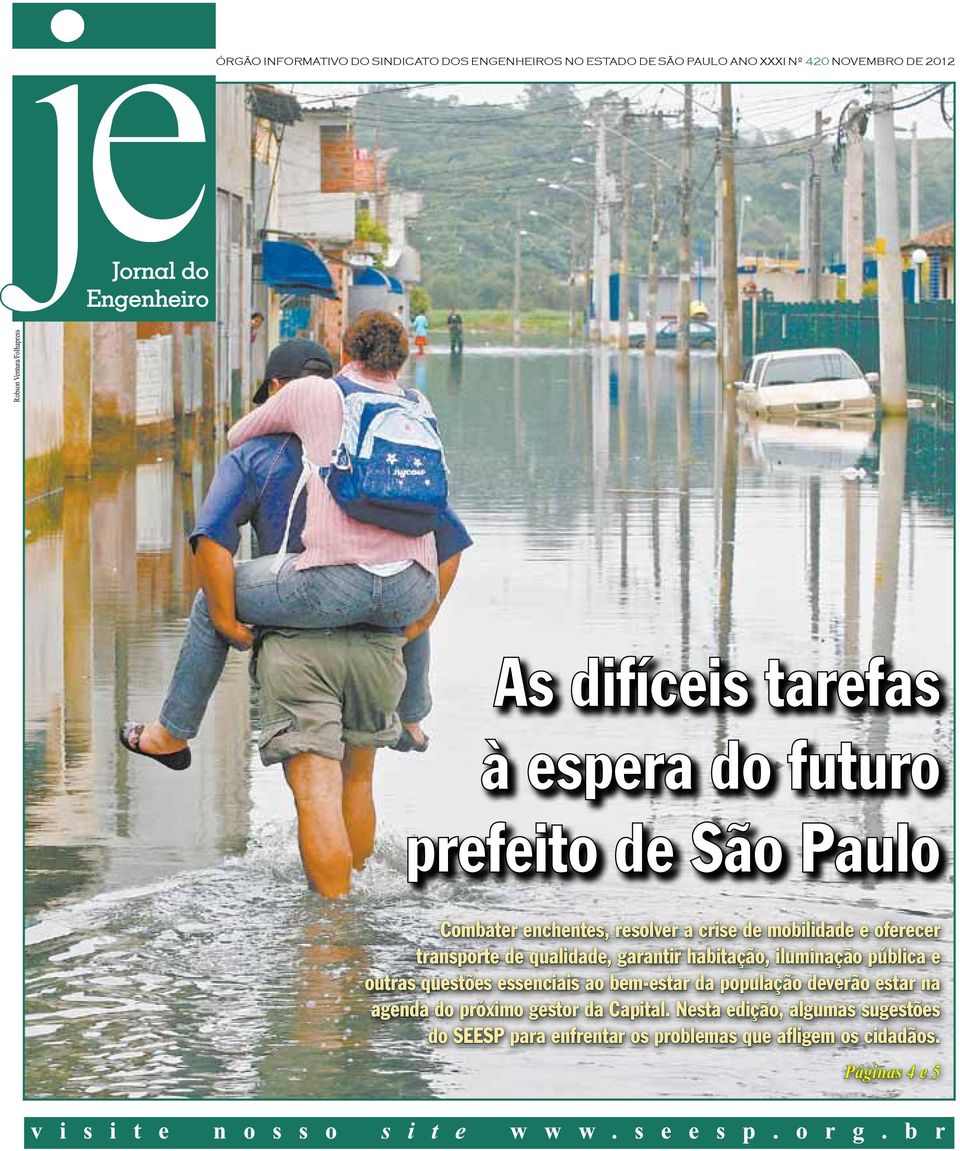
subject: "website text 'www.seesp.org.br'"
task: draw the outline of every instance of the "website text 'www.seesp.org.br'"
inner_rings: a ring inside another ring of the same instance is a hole
[[[664,1117],[584,1119],[548,1123],[514,1118],[383,1119],[364,1122],[363,1145],[368,1146],[446,1147],[571,1146],[580,1145],[654,1147],[852,1148],[861,1146],[895,1148],[953,1147],[953,1124],[941,1117],[873,1120],[827,1117],[786,1117],[755,1119],[717,1116],[697,1120]],[[104,1146],[179,1147],[186,1146],[211,1147],[358,1146],[358,1121],[314,1118],[209,1120],[171,1118],[85,1121],[26,1119],[25,1146],[96,1147]]]

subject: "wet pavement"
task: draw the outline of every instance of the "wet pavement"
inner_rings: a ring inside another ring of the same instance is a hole
[[[788,425],[740,421],[716,384],[713,356],[693,354],[689,382],[676,379],[674,358],[560,349],[477,349],[458,361],[432,352],[409,369],[437,410],[452,471],[453,501],[476,540],[434,631],[432,746],[427,756],[381,755],[377,786],[381,830],[377,855],[348,901],[331,907],[304,890],[290,802],[278,769],[261,767],[254,743],[258,719],[243,656],[233,653],[185,773],[172,773],[122,752],[114,736],[121,720],[157,714],[195,588],[185,536],[216,463],[215,444],[180,444],[177,451],[66,489],[27,508],[26,823],[26,1094],[37,1097],[765,1096],[950,1095],[953,1077],[949,1041],[936,1051],[861,1047],[858,1063],[944,1062],[941,1080],[852,1084],[841,1079],[851,1052],[836,1048],[729,1051],[719,1048],[493,1050],[426,1046],[427,1020],[373,1020],[364,979],[412,973],[414,947],[439,941],[440,920],[600,922],[809,919],[937,921],[953,954],[953,858],[937,879],[803,879],[795,862],[784,878],[705,881],[684,865],[672,881],[625,880],[609,862],[614,842],[640,820],[690,854],[689,829],[701,819],[745,819],[795,850],[803,818],[826,818],[853,835],[889,833],[903,820],[952,847],[952,807],[943,796],[813,798],[780,787],[772,797],[623,793],[598,804],[535,795],[522,779],[511,797],[488,797],[479,781],[487,738],[497,738],[520,768],[536,752],[685,751],[703,765],[733,737],[782,761],[793,739],[804,734],[826,750],[849,738],[865,749],[932,750],[952,772],[953,711],[792,717],[760,705],[749,713],[579,713],[567,701],[553,714],[497,713],[490,707],[502,656],[516,654],[565,683],[593,655],[652,654],[663,668],[705,668],[712,654],[758,678],[771,655],[793,668],[863,667],[871,654],[886,654],[898,667],[949,674],[953,661],[954,433],[951,410],[924,405],[903,422]],[[416,890],[404,881],[407,836],[482,834],[497,819],[528,835],[538,819],[559,822],[607,847],[608,866],[597,880],[435,880]],[[935,1031],[952,1036],[953,971],[948,959]]]

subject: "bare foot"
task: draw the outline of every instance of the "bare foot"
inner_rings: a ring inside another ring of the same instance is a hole
[[[173,736],[160,722],[153,722],[145,725],[139,738],[138,745],[141,751],[151,754],[167,754],[188,748],[188,742]]]

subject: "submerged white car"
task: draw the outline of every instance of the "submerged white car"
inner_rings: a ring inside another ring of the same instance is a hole
[[[759,353],[746,363],[742,380],[736,382],[739,406],[747,412],[763,416],[816,416],[840,413],[847,415],[872,415],[875,409],[875,397],[871,385],[879,380],[875,373],[864,375],[847,352],[837,348],[815,348]]]

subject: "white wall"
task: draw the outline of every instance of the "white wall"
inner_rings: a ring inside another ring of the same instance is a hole
[[[280,227],[283,231],[316,237],[324,243],[344,245],[352,244],[355,232],[355,211],[356,197],[354,193],[321,193],[317,190],[292,192],[282,189],[279,195],[279,215]]]
[[[173,416],[173,335],[156,335],[147,339],[137,340],[137,392],[136,421],[138,425],[145,425],[171,420]]]
[[[278,185],[283,193],[301,193],[308,192],[319,193],[321,185],[321,129],[319,123],[308,117],[302,120],[286,126],[280,151]]]
[[[61,323],[27,322],[24,326],[24,393],[25,458],[34,458],[62,448],[64,428],[63,405],[63,327]]]
[[[216,88],[217,161],[217,186],[246,197],[250,179],[251,135],[252,128],[251,115],[246,105],[247,87],[241,84],[218,84]]]

